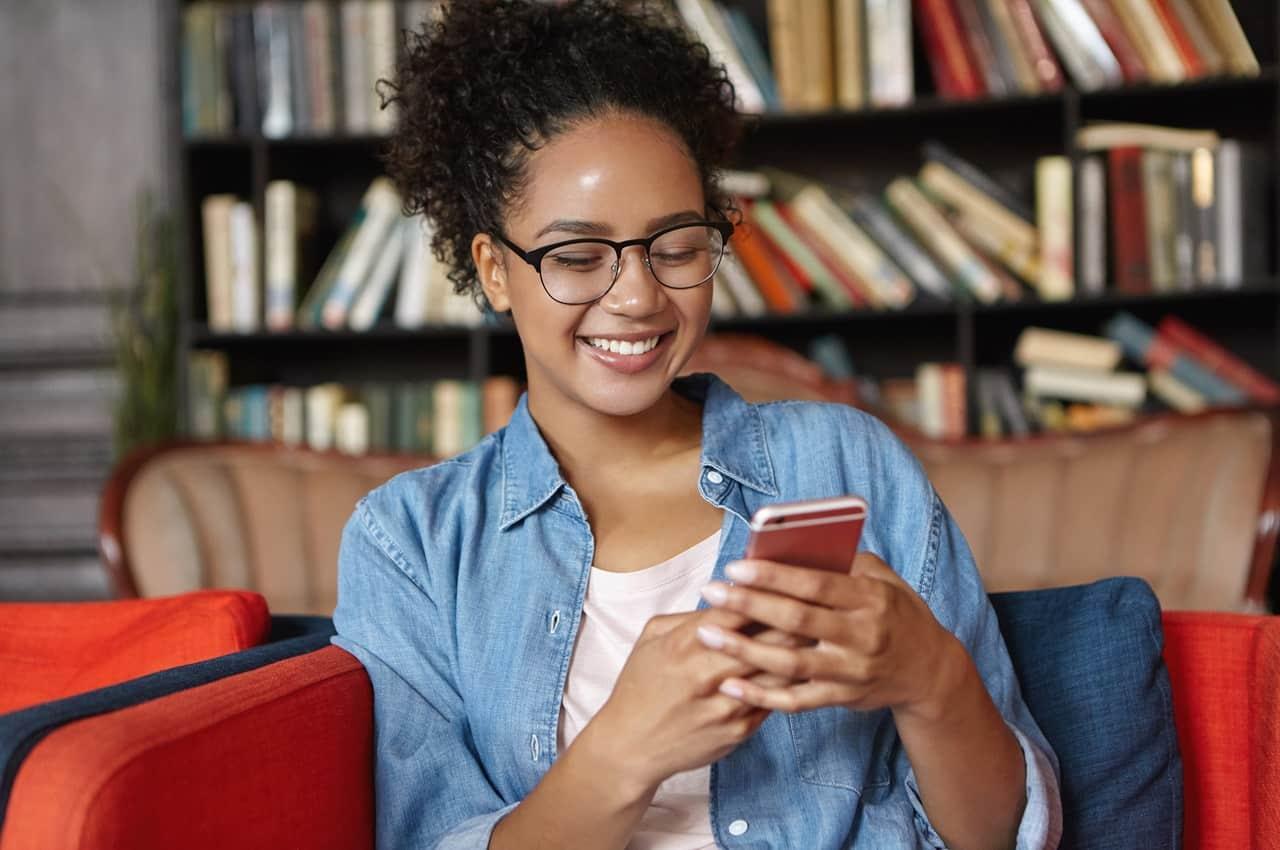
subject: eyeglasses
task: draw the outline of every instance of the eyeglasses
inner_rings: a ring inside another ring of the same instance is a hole
[[[671,289],[691,289],[713,278],[724,254],[725,246],[734,231],[733,223],[726,221],[698,221],[678,224],[658,231],[647,238],[618,241],[594,238],[568,240],[526,251],[517,246],[499,232],[495,234],[499,240],[539,273],[544,290],[554,300],[565,305],[578,305],[594,302],[607,294],[620,276],[622,251],[631,246],[643,246],[645,265],[660,284]]]

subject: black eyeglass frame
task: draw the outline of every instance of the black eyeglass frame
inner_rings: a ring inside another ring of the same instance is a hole
[[[558,303],[573,306],[591,303],[605,297],[620,277],[622,252],[629,247],[638,245],[644,248],[643,261],[656,281],[668,289],[681,290],[693,289],[712,279],[724,256],[727,245],[735,229],[732,222],[723,219],[714,221],[708,220],[684,221],[661,229],[647,237],[621,241],[590,237],[565,240],[527,251],[519,247],[499,231],[492,234],[536,271],[547,295]],[[541,270],[541,263],[547,254],[554,250],[576,244],[600,244],[609,246],[615,250],[615,260],[612,266],[612,280],[608,287],[598,295],[581,301],[564,301],[555,297],[547,286]],[[717,230],[722,236],[721,252],[710,274],[697,283],[686,286],[674,286],[664,282],[654,273],[650,260],[650,251],[654,242],[669,232],[695,226],[707,227]]]

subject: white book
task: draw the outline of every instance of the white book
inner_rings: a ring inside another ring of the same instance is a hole
[[[325,328],[340,329],[346,324],[348,312],[360,288],[365,282],[388,234],[400,221],[401,200],[390,179],[378,176],[370,185],[361,201],[364,217],[338,270],[333,288],[322,307],[321,322]]]
[[[365,0],[342,0],[340,12],[342,29],[341,36],[344,126],[352,134],[366,133],[370,128],[372,94],[368,85],[366,6]]]
[[[1108,82],[1106,74],[1076,38],[1075,33],[1059,15],[1059,11],[1052,0],[1037,0],[1035,6],[1037,17],[1048,39],[1054,46],[1072,80],[1078,88],[1084,91],[1092,91],[1106,86]]]
[[[1037,327],[1027,327],[1020,333],[1014,352],[1014,361],[1023,368],[1035,365],[1077,367],[1107,372],[1116,368],[1120,361],[1122,354],[1119,344],[1110,339]]]
[[[973,251],[950,223],[909,178],[898,178],[892,182],[886,191],[886,195],[899,214],[909,225],[922,245],[941,261],[954,277],[960,280],[980,302],[989,303],[999,300],[1001,293],[1000,281]]]
[[[1070,159],[1064,156],[1046,156],[1037,160],[1035,169],[1037,225],[1039,238],[1040,274],[1037,285],[1041,298],[1047,301],[1068,300],[1074,295],[1074,248],[1072,224],[1072,169]]]
[[[1117,59],[1094,21],[1079,0],[1047,0],[1053,7],[1058,18],[1071,32],[1075,44],[1088,56],[1091,63],[1098,71],[1104,85],[1121,85],[1124,81],[1123,73]]]
[[[348,320],[349,328],[364,332],[373,326],[390,294],[403,261],[404,251],[404,231],[403,220],[393,226],[384,242],[381,252],[369,275],[367,283],[362,287],[351,308]]]
[[[428,226],[421,213],[406,219],[403,224],[402,245],[403,255],[394,316],[395,323],[398,327],[412,329],[421,327],[426,322],[427,270],[427,255],[430,251]]]
[[[369,100],[369,125],[372,132],[386,134],[394,129],[396,118],[394,107],[381,108],[381,100],[377,93],[377,81],[381,79],[394,80],[396,59],[396,10],[392,0],[368,0],[366,11],[366,36],[367,85]]]
[[[864,33],[875,36],[866,39],[868,100],[874,106],[900,106],[912,102],[914,91],[911,10],[910,0],[866,0]]]
[[[766,302],[754,283],[735,255],[728,253],[723,257],[718,273],[719,280],[730,289],[735,303],[742,315],[753,317],[765,315],[768,311]]]
[[[342,387],[335,383],[327,383],[310,387],[305,390],[305,405],[306,409],[305,424],[306,442],[309,448],[319,451],[326,451],[333,447],[335,420],[344,395]]]
[[[207,320],[210,330],[221,333],[230,331],[234,325],[232,307],[232,253],[230,241],[230,212],[237,200],[232,194],[208,195],[201,203],[204,252]]]
[[[936,363],[922,363],[917,367],[916,376],[918,427],[926,436],[936,439],[944,436],[945,424],[943,390],[943,375],[941,366]]]
[[[253,208],[250,203],[241,201],[234,204],[230,212],[232,295],[232,330],[241,333],[251,333],[259,329],[261,316],[258,265],[258,240]]]
[[[338,451],[348,455],[364,455],[369,451],[370,433],[369,412],[365,405],[359,402],[349,402],[342,405],[337,411],[334,422],[334,446]]]
[[[265,53],[265,63],[263,52],[258,52],[258,74],[266,73],[265,85],[266,101],[264,105],[262,129],[263,135],[273,139],[288,136],[293,129],[290,51],[289,35],[285,10],[274,4],[257,6],[254,10],[254,38]]]
[[[708,49],[714,62],[724,65],[737,97],[739,109],[743,112],[759,114],[765,111],[765,100],[759,88],[751,76],[724,23],[719,17],[720,13],[709,0],[676,0],[677,9],[685,24]]]
[[[1107,211],[1105,170],[1101,156],[1091,155],[1081,159],[1079,175],[1080,216],[1078,278],[1082,291],[1091,294],[1099,294],[1104,291],[1107,274],[1106,260]]]
[[[299,227],[297,222],[298,188],[292,181],[278,180],[268,183],[265,193],[264,227],[265,281],[265,323],[268,330],[283,331],[292,327],[295,309],[297,282],[297,247]]]
[[[1024,374],[1024,390],[1040,398],[1051,398],[1108,404],[1133,408],[1139,406],[1145,400],[1146,382],[1142,374],[1125,372],[1103,372],[1098,370],[1064,367],[1036,365],[1028,368]]]
[[[305,441],[305,393],[303,389],[298,387],[285,387],[282,393],[281,402],[282,418],[281,441],[287,446],[292,447],[302,445]]]
[[[1219,285],[1226,288],[1237,288],[1242,285],[1244,276],[1243,211],[1244,199],[1242,181],[1242,153],[1239,143],[1233,139],[1221,141],[1216,152],[1214,172],[1216,176],[1217,276]]]

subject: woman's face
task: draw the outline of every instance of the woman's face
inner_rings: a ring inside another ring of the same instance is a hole
[[[642,246],[624,249],[618,278],[608,293],[592,303],[569,306],[549,298],[535,269],[509,250],[499,263],[492,259],[502,244],[481,233],[473,244],[473,254],[486,294],[496,311],[510,309],[524,348],[531,399],[544,411],[549,403],[580,405],[602,414],[625,416],[645,411],[658,401],[696,348],[706,330],[710,312],[711,282],[689,289],[672,290],[658,283],[644,263]],[[525,192],[508,217],[504,235],[525,252],[573,238],[597,237],[618,241],[646,237],[663,227],[685,220],[706,220],[705,201],[698,171],[677,137],[662,125],[639,117],[617,115],[596,119],[565,132],[531,155]],[[610,341],[627,342],[642,353],[621,353],[604,349]],[[646,350],[656,336],[657,346]]]

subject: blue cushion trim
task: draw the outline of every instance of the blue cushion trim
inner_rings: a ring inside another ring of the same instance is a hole
[[[317,650],[329,645],[335,631],[329,617],[272,617],[271,636],[282,635],[287,637],[236,653],[159,672],[121,683],[70,697],[41,704],[0,716],[0,830],[4,829],[4,815],[18,770],[29,753],[42,739],[60,726],[85,718],[123,709]]]

